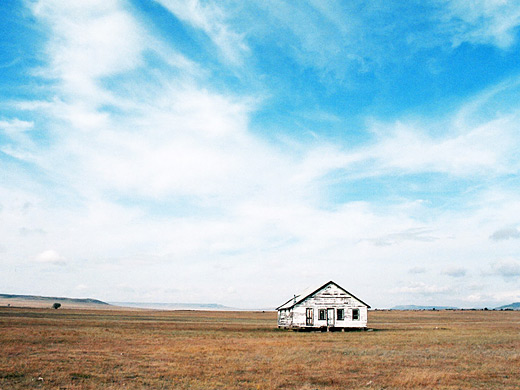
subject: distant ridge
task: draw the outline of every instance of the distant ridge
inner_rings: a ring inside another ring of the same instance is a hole
[[[520,302],[516,302],[514,303],[513,303],[505,305],[495,308],[495,310],[520,310]]]
[[[436,306],[414,305],[399,305],[391,308],[390,310],[482,310],[482,308],[465,309],[461,309],[457,307],[447,306]],[[520,310],[520,302],[514,302],[516,303],[507,304],[490,310]],[[486,307],[484,310],[488,310]]]
[[[445,306],[431,306],[411,305],[400,305],[392,307],[391,310],[443,310],[455,310],[459,309],[457,307]]]
[[[56,302],[62,303],[90,305],[110,305],[107,303],[96,299],[88,298],[78,298],[56,297],[39,296],[31,295],[26,295],[4,294],[0,294],[0,299],[4,300],[8,302],[10,301],[17,302],[21,301],[30,302],[47,302],[51,303]]]

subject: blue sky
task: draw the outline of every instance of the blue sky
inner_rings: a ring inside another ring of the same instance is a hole
[[[375,307],[416,304],[480,307],[520,301],[520,39],[520,4],[504,0],[451,0],[396,2],[364,1],[241,2],[221,1],[9,1],[0,5],[0,286],[7,293],[93,297],[109,301],[184,302],[214,302],[242,308],[274,307],[304,288],[333,280]]]

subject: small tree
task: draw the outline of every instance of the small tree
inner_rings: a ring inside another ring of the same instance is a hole
[[[61,304],[56,302],[57,303],[54,303],[52,307],[55,309],[57,309],[61,307]]]

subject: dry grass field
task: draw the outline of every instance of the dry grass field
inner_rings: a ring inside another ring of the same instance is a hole
[[[420,312],[376,311],[369,313],[369,326],[376,330],[368,332],[303,333],[276,329],[276,313],[270,312],[122,311],[11,308],[0,308],[0,389],[11,389],[308,389],[520,389],[520,312],[464,311],[424,311]]]

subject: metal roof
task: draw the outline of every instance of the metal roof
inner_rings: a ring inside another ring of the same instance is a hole
[[[289,309],[300,303],[310,296],[314,294],[328,286],[328,285],[333,284],[337,287],[369,308],[371,307],[369,305],[346,290],[333,281],[330,281],[317,288],[308,288],[304,290],[301,294],[295,296],[280,306],[275,310]]]

